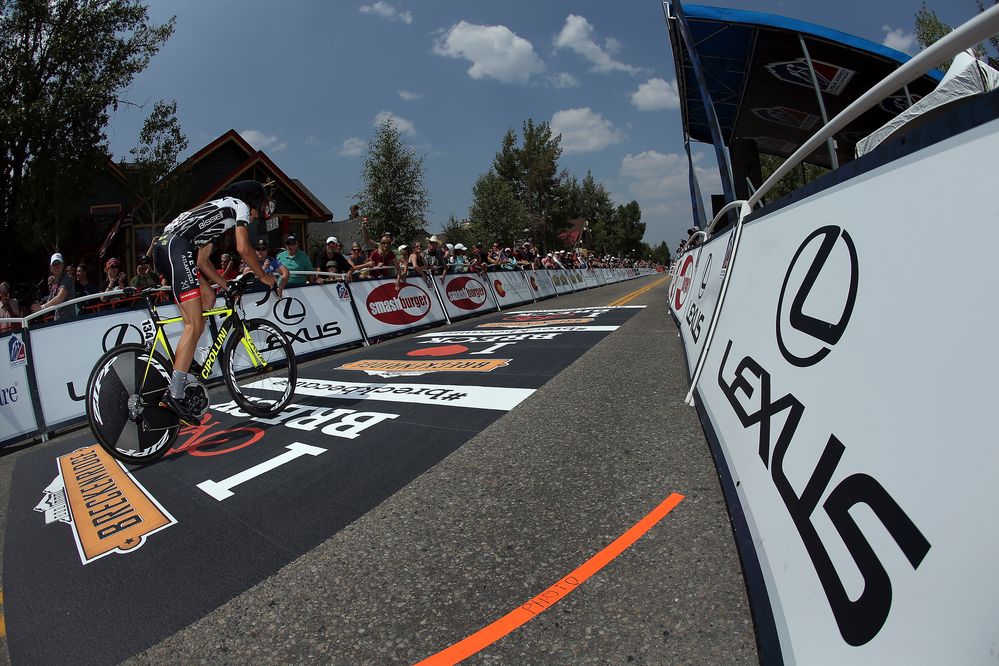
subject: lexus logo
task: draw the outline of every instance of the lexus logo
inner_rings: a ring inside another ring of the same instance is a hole
[[[141,344],[145,341],[140,329],[132,324],[122,323],[111,327],[105,333],[102,340],[102,346],[105,352],[110,350],[127,342],[132,342]]]
[[[698,301],[703,297],[707,285],[709,281],[709,271],[711,267],[713,254],[709,254],[702,273],[698,293]]]
[[[305,319],[306,311],[304,304],[299,299],[288,297],[284,297],[276,302],[274,306],[274,315],[277,320],[282,323],[291,326],[297,325]]]
[[[816,364],[826,357],[841,338],[849,322],[855,303],[858,289],[859,265],[855,246],[849,233],[839,227],[830,225],[818,229],[809,235],[799,247],[791,261],[782,286],[777,311],[776,329],[778,346],[784,358],[796,367],[808,367]],[[810,264],[804,260],[811,256]]]

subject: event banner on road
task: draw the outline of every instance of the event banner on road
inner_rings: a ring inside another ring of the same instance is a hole
[[[999,121],[991,121],[763,216],[744,226],[726,298],[695,394],[737,526],[748,529],[749,537],[740,542],[747,565],[747,580],[757,617],[770,615],[785,663],[984,663],[995,659],[999,534],[992,498],[999,453],[994,441],[995,378],[999,370],[995,341],[994,279],[989,278],[999,237],[990,170],[967,168],[991,163],[999,150]],[[680,257],[670,306],[677,317],[690,360],[703,337],[711,316],[712,288],[720,282],[728,241],[721,237]],[[925,279],[927,258],[940,254],[939,221],[961,219],[963,234],[974,240],[953,249],[964,280]]]

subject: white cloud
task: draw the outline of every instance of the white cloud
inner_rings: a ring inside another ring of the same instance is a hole
[[[243,130],[239,132],[241,137],[257,150],[273,152],[278,152],[286,148],[287,143],[280,140],[277,136],[269,135],[257,130]]]
[[[437,40],[432,51],[438,55],[456,58],[463,58],[473,63],[467,72],[472,79],[492,78],[504,83],[528,83],[532,75],[545,71],[545,65],[535,52],[531,42],[518,36],[507,27],[500,25],[495,26],[475,25],[462,21],[453,26]]]
[[[563,72],[556,74],[549,77],[549,81],[554,88],[561,89],[576,87],[580,85],[578,80],[570,74]]]
[[[631,102],[638,109],[644,111],[650,111],[679,108],[680,102],[676,79],[668,82],[661,78],[653,78],[644,83],[640,84],[637,90],[631,96]]]
[[[664,154],[654,150],[648,150],[637,154],[627,154],[622,160],[620,172],[628,192],[618,200],[622,201],[633,198],[638,201],[642,209],[643,221],[647,223],[646,241],[654,245],[661,240],[666,240],[672,249],[680,237],[686,237],[684,231],[692,225],[693,219],[690,202],[687,155],[674,153]],[[706,161],[713,164],[709,153],[695,149],[692,157],[706,211],[710,214],[710,195],[722,191],[717,167],[700,165]]]
[[[321,141],[319,137],[315,135],[310,135],[305,139],[304,143],[309,146],[317,146],[321,144]]]
[[[615,60],[611,55],[620,49],[620,43],[612,39],[606,40],[606,48],[602,48],[593,38],[593,27],[586,18],[570,14],[567,18],[561,31],[556,37],[554,43],[557,48],[569,48],[589,61],[592,65],[591,71],[601,72],[620,71],[635,74],[642,72],[640,68],[634,67]]]
[[[374,14],[390,20],[399,21],[408,24],[412,24],[412,14],[408,11],[400,11],[390,5],[382,0],[378,0],[371,5],[360,5],[360,13]]]
[[[624,133],[614,127],[612,123],[587,107],[559,111],[554,114],[551,123],[552,134],[562,134],[561,146],[565,155],[599,151],[614,143],[618,143],[624,139]]]
[[[382,111],[374,117],[373,126],[377,127],[381,125],[386,121],[391,121],[395,128],[405,135],[414,136],[416,133],[415,126],[412,121],[403,118],[389,111]]]
[[[422,99],[424,95],[406,90],[399,90],[398,94],[400,98],[406,101],[412,101]]]
[[[356,137],[351,137],[343,141],[343,142],[338,153],[340,156],[353,157],[360,156],[366,148],[366,141]]]
[[[883,45],[912,55],[915,51],[916,41],[916,37],[913,33],[904,31],[904,28],[892,28],[886,24],[881,28],[886,34],[882,42]]]

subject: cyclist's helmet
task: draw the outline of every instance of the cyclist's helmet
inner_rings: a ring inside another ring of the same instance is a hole
[[[274,202],[269,200],[264,185],[256,181],[248,180],[233,183],[221,191],[221,195],[240,199],[257,212],[260,220],[268,220],[274,212]]]
[[[110,258],[105,265],[105,272],[109,271],[112,268],[120,268],[120,261],[116,258]]]

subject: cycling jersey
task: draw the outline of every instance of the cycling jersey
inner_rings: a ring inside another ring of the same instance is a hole
[[[249,223],[250,209],[242,200],[231,197],[225,197],[207,202],[190,211],[181,214],[164,228],[164,235],[173,235],[184,239],[198,248],[213,242],[225,232],[235,226],[247,227]]]

